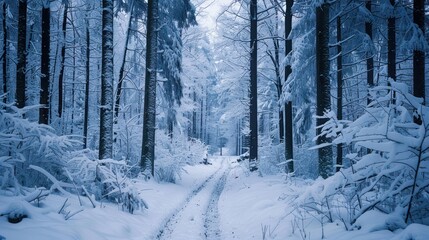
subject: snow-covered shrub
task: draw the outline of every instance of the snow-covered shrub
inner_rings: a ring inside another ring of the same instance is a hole
[[[330,119],[323,128],[323,134],[334,138],[333,143],[337,144],[342,143],[353,147],[355,153],[347,154],[348,166],[328,179],[320,182],[320,192],[316,201],[313,194],[309,199],[313,198],[315,202],[321,203],[325,202],[325,207],[331,208],[340,202],[348,206],[349,219],[345,221],[353,224],[361,216],[369,210],[376,209],[385,213],[400,211],[405,222],[422,222],[427,221],[429,214],[429,195],[428,191],[429,181],[429,108],[421,104],[422,100],[408,93],[408,85],[391,81],[389,86],[381,86],[373,88],[370,92],[372,101],[366,109],[364,114],[353,122],[338,121],[333,114],[329,114]],[[345,215],[338,214],[343,220]]]
[[[110,201],[118,203],[124,211],[133,212],[148,207],[135,185],[138,179],[134,179],[129,175],[133,167],[128,165],[125,160],[117,161],[119,160],[108,159],[98,160],[98,152],[87,149],[79,151],[73,152],[66,156],[66,171],[71,181],[73,181],[82,191],[78,194],[88,194],[93,195],[98,199],[106,198]]]
[[[279,144],[275,145],[272,143],[270,138],[262,138],[261,141],[262,143],[259,148],[259,171],[264,175],[277,174],[275,173],[285,172],[286,165],[281,163],[285,162],[284,149],[284,144]]]
[[[137,116],[128,120],[115,124],[115,134],[114,153],[115,159],[126,159],[129,166],[133,165],[138,166],[140,162],[141,154],[142,128],[142,124],[139,123],[139,119]],[[139,167],[132,170],[133,176],[137,176],[140,171]]]
[[[187,136],[178,133],[173,135],[173,139],[168,136],[161,130],[156,132],[156,147],[155,174],[155,178],[159,181],[170,182],[174,183],[179,178],[184,166],[189,165],[193,165],[197,163],[202,162],[206,152],[207,152],[207,147],[200,141],[196,139],[192,139],[188,141]]]
[[[17,194],[21,186],[26,186],[30,187],[37,186],[46,186],[51,184],[45,176],[36,171],[28,169],[30,165],[36,165],[46,170],[56,177],[62,178],[62,168],[64,164],[61,160],[63,155],[74,147],[79,142],[68,136],[59,136],[55,134],[54,129],[46,125],[30,121],[23,117],[29,110],[38,108],[38,106],[26,107],[20,110],[12,104],[6,104],[0,101],[0,189],[10,188],[14,188]]]

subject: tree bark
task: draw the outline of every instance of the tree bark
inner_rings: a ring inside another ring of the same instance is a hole
[[[42,39],[41,46],[41,68],[40,91],[40,103],[41,107],[39,109],[39,123],[44,124],[48,124],[49,120],[49,96],[50,90],[49,92],[50,80],[50,16],[50,1],[44,1],[42,11]]]
[[[422,97],[425,105],[425,54],[424,49],[414,49],[413,54],[413,94],[417,97]],[[424,4],[424,0],[414,0],[413,11],[413,15],[414,23],[419,27],[422,32],[424,37],[425,29],[424,23],[425,19]]]
[[[286,160],[293,160],[293,118],[293,114],[292,101],[290,100],[286,102],[285,107],[285,154]],[[292,50],[292,39],[289,39],[290,32],[292,31],[292,9],[294,2],[293,0],[286,0],[285,28],[285,54],[286,56],[290,54]],[[285,84],[292,71],[291,64],[285,65]],[[294,172],[294,162],[290,161],[288,164],[288,169],[289,173]]]
[[[374,86],[374,60],[372,54],[368,57],[366,61],[367,79],[367,84],[368,88],[370,88]],[[365,31],[368,36],[372,41],[373,37],[373,26],[371,21],[367,21],[366,23],[365,21]],[[372,4],[371,0],[368,0],[366,3],[366,7],[369,12],[371,12]],[[367,103],[369,104],[371,101],[368,95]]]
[[[316,74],[317,96],[317,110],[316,112],[317,116],[323,116],[325,112],[330,110],[331,106],[330,97],[330,83],[329,72],[330,68],[329,57],[329,4],[325,2],[321,6],[316,8]],[[319,154],[319,175],[325,178],[329,177],[332,173],[332,149],[329,145],[325,147],[319,148],[318,152]],[[329,143],[329,139],[323,136],[317,138],[317,145]],[[316,126],[320,126],[326,123],[327,119],[318,118],[316,121]],[[320,135],[321,129],[317,127],[316,135]]]
[[[391,16],[388,19],[388,77],[396,81],[396,21],[394,11]],[[390,2],[393,8],[394,8],[395,4],[395,0],[390,0]],[[395,97],[395,93],[393,93],[393,100]]]
[[[65,65],[64,67],[65,57],[66,38],[67,22],[68,7],[68,3],[67,1],[64,5],[63,19],[62,26],[63,40],[61,48],[61,52],[60,69],[58,81],[58,114],[59,118],[61,118],[63,109],[63,85],[64,71]]]
[[[129,18],[127,30],[125,43],[124,52],[121,65],[119,72],[118,82],[117,85],[115,97],[114,118],[116,123],[118,121],[117,119],[119,115],[120,106],[120,102],[122,90],[123,78],[124,80],[125,66],[128,49],[128,44],[130,39],[131,25],[133,17],[133,5],[130,9],[130,16]],[[134,4],[132,0],[131,4]]]
[[[250,5],[250,69],[250,107],[249,105],[250,113],[250,133],[249,156],[249,160],[250,170],[253,171],[257,170],[258,148],[258,116],[257,109],[258,111],[257,100],[257,49],[258,51],[257,42],[257,0],[251,0]]]
[[[8,38],[7,19],[7,5],[5,0],[3,3],[3,56],[2,54],[3,63],[2,61],[3,67],[3,93],[6,94],[8,90],[7,83],[7,71],[8,47]],[[8,98],[5,96],[3,99],[4,103],[6,103]]]
[[[342,106],[343,94],[343,76],[342,67],[343,69],[342,62],[342,47],[341,43],[342,39],[341,18],[339,15],[337,18],[337,55],[338,53],[337,62],[337,118],[338,120],[342,120],[343,116]],[[336,164],[337,165],[336,169],[337,173],[341,168],[342,163],[343,165],[343,144],[341,143],[337,145],[337,149]]]
[[[146,55],[146,66],[145,85],[143,125],[143,133],[142,148],[141,163],[142,171],[149,172],[154,177],[155,144],[156,116],[156,95],[157,73],[157,37],[158,33],[157,26],[157,20],[159,15],[158,11],[158,0],[148,0],[147,32]]]
[[[86,53],[85,74],[85,80],[86,78],[85,85],[85,92],[84,113],[84,124],[83,128],[84,142],[83,148],[85,149],[87,148],[88,140],[88,128],[89,108],[89,92],[90,72],[90,39],[89,22],[90,21],[86,20]]]
[[[102,0],[102,59],[101,86],[100,129],[99,152],[99,159],[112,158],[113,138],[113,0]]]
[[[26,96],[26,59],[27,55],[26,51],[27,25],[27,0],[19,0],[18,32],[17,55],[16,90],[16,104],[18,108],[22,108],[25,106]]]

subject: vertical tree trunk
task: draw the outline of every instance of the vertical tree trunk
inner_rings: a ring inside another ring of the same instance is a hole
[[[64,87],[63,85],[64,71],[65,65],[64,67],[65,57],[66,38],[67,22],[68,6],[68,2],[65,2],[64,6],[63,19],[62,26],[63,40],[61,48],[61,52],[60,69],[58,81],[58,114],[59,118],[61,118],[63,109],[63,91]]]
[[[258,116],[257,109],[258,111],[257,100],[257,49],[258,51],[257,42],[257,0],[251,0],[250,5],[250,50],[251,48],[250,55],[250,107],[249,105],[250,113],[250,117],[249,121],[250,125],[249,163],[251,172],[257,170],[258,148]]]
[[[50,83],[49,84],[50,74],[50,14],[50,2],[44,0],[42,10],[42,26],[41,59],[41,68],[40,91],[40,102],[41,106],[39,110],[39,123],[48,124],[49,120],[49,93],[50,93],[49,89]]]
[[[394,11],[391,16],[388,19],[388,77],[396,81],[396,21]],[[395,5],[395,0],[390,0],[390,2],[393,8]],[[393,92],[393,98],[395,98],[395,94]]]
[[[325,112],[330,110],[331,106],[330,97],[330,83],[329,72],[330,68],[329,57],[329,4],[325,2],[321,6],[316,8],[316,74],[317,96],[317,116],[323,116]],[[325,178],[329,177],[332,173],[332,167],[333,163],[332,154],[332,148],[329,146],[318,149],[319,157],[319,175]],[[328,143],[329,139],[324,136],[322,136],[317,139],[317,145]],[[320,126],[326,123],[327,119],[318,118],[316,121],[316,126]],[[321,133],[321,128],[317,128],[316,136]]]
[[[130,9],[130,15],[128,23],[126,36],[125,43],[124,52],[121,65],[119,72],[118,82],[117,85],[115,97],[114,118],[116,123],[117,123],[117,119],[119,115],[120,103],[121,96],[122,90],[122,85],[124,77],[125,70],[125,66],[128,49],[128,44],[130,39],[131,33],[130,35],[131,29],[131,25],[133,17],[133,5]],[[132,0],[131,4],[134,4]]]
[[[372,54],[368,57],[366,61],[367,79],[367,84],[368,88],[370,88],[374,86],[374,60]],[[365,23],[365,31],[369,38],[372,40],[373,36],[373,29],[372,22],[370,21],[366,22]],[[366,7],[369,12],[371,12],[372,5],[371,0],[368,0],[366,3]],[[368,97],[367,102],[369,105],[370,101],[371,101],[369,97]]]
[[[88,128],[89,108],[89,91],[90,71],[90,35],[89,26],[89,22],[87,19],[86,24],[86,53],[85,74],[85,80],[86,78],[85,85],[85,92],[84,113],[84,124],[83,128],[84,142],[83,148],[85,149],[87,148],[88,140]]]
[[[280,43],[278,33],[279,26],[278,25],[279,21],[278,16],[278,12],[276,9],[275,14],[275,29],[273,33],[271,35],[273,36],[274,56],[271,54],[269,54],[275,68],[276,83],[277,95],[278,100],[280,100],[282,92],[283,85],[282,82],[280,70]],[[279,105],[278,118],[279,141],[281,143],[285,142],[284,141],[284,109],[283,111],[281,105]]]
[[[8,48],[8,44],[7,15],[7,5],[5,0],[3,3],[3,50],[3,57],[2,55],[3,60],[2,65],[3,63],[3,93],[7,93],[8,89],[7,84],[7,67],[8,51],[7,53]],[[7,99],[6,95],[3,99],[3,100],[6,104],[7,101]]]
[[[16,103],[17,107],[22,108],[25,106],[26,96],[26,48],[27,21],[27,0],[19,0],[19,5],[18,28],[17,61],[16,84]]]
[[[197,137],[197,113],[195,107],[192,112],[192,138],[196,139]],[[194,86],[193,97],[193,104],[196,104],[196,95],[195,88]]]
[[[343,116],[342,108],[343,88],[343,76],[342,67],[343,69],[342,62],[342,47],[341,43],[342,39],[341,18],[339,15],[337,18],[337,55],[338,53],[337,62],[337,118],[338,120],[342,120]],[[336,169],[337,173],[341,168],[342,163],[343,165],[343,143],[342,145],[341,143],[337,145],[337,151],[336,162],[337,166]]]
[[[425,54],[424,49],[414,49],[413,54],[413,94],[417,97],[421,97],[425,102]],[[424,0],[414,0],[413,10],[413,14],[414,22],[420,29],[424,36],[425,31],[424,20],[425,22]]]
[[[292,116],[293,114],[292,101],[290,100],[285,103],[285,154],[286,160],[293,160],[293,127]],[[294,1],[292,0],[286,0],[285,28],[285,54],[286,56],[291,53],[292,49],[292,40],[288,38],[290,33],[292,29],[292,9]],[[285,65],[285,83],[287,79],[292,72],[291,64]],[[294,162],[290,161],[288,164],[288,170],[290,173],[294,171]]]
[[[99,155],[99,159],[112,158],[113,138],[113,66],[113,0],[102,0],[102,59],[101,80],[100,125]]]
[[[146,66],[145,85],[143,131],[142,150],[141,163],[142,171],[150,171],[151,175],[154,176],[155,145],[156,111],[156,98],[157,52],[157,37],[158,33],[157,26],[157,20],[159,16],[158,11],[158,0],[148,0],[147,32],[146,55]]]

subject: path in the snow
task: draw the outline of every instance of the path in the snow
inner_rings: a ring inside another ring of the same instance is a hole
[[[185,239],[189,240],[196,239],[206,239],[211,240],[216,239],[220,239],[221,234],[219,227],[218,201],[224,187],[230,168],[228,158],[221,158],[222,163],[219,169],[209,177],[191,193],[185,201],[166,221],[164,225],[159,228],[156,238],[160,240],[165,239]]]

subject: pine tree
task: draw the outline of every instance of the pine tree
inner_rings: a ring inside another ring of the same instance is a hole
[[[91,54],[90,45],[90,38],[89,23],[88,16],[86,16],[86,24],[85,28],[86,36],[86,49],[85,60],[86,58],[85,65],[85,91],[84,112],[84,121],[83,132],[84,142],[83,149],[87,148],[88,142],[88,132],[89,110],[89,94],[90,72],[90,58]],[[89,8],[88,11],[89,13]]]
[[[63,110],[63,91],[64,87],[63,84],[65,63],[66,45],[66,39],[67,21],[68,7],[68,3],[67,0],[64,4],[63,16],[62,23],[62,30],[63,36],[61,48],[60,70],[60,71],[58,79],[58,116],[61,118]]]
[[[99,159],[112,158],[113,136],[113,0],[103,0],[102,5],[102,57],[101,80],[100,125],[99,155]]]
[[[154,175],[155,149],[156,107],[157,62],[157,37],[158,33],[157,26],[157,20],[159,15],[158,0],[149,0],[148,3],[147,30],[146,55],[146,64],[145,87],[144,104],[143,127],[143,137],[142,144],[141,165],[142,171],[148,172],[148,170],[153,177]]]
[[[257,0],[251,0],[250,5],[250,69],[250,107],[249,105],[250,113],[250,139],[249,154],[250,170],[253,171],[258,170],[256,165],[258,157],[258,116],[257,93],[257,52],[258,48],[257,43]]]
[[[367,78],[367,84],[369,88],[373,87],[374,85],[374,59],[372,55],[371,56],[367,56],[366,64]],[[372,41],[373,35],[373,25],[371,20],[365,22],[365,32]],[[368,0],[365,5],[367,10],[370,12],[371,12],[372,6],[372,0]],[[370,99],[368,96],[367,102],[368,104],[370,103]]]
[[[293,121],[292,101],[290,100],[285,103],[285,154],[286,160],[293,160],[293,124],[292,119]],[[292,49],[292,39],[288,38],[292,30],[292,9],[294,1],[292,0],[286,0],[285,24],[285,54],[286,56],[291,53]],[[292,71],[292,66],[289,64],[285,66],[285,83],[287,80]],[[290,161],[288,164],[288,171],[293,173],[294,169],[294,162]]]
[[[331,106],[330,97],[330,81],[329,72],[330,68],[329,57],[329,4],[326,2],[316,8],[316,68],[317,102],[317,108],[316,112],[317,116],[323,116],[325,112],[330,110]],[[327,146],[319,148],[319,175],[325,178],[329,177],[332,173],[332,149],[330,146]],[[329,139],[324,136],[320,136],[317,140],[318,145],[324,144],[329,142]],[[324,124],[328,120],[324,118],[318,118],[316,124],[318,127]],[[317,129],[316,135],[320,135],[322,129],[318,128]]]
[[[46,0],[41,4],[43,4],[42,9],[42,32],[41,63],[40,96],[40,102],[41,106],[39,110],[39,123],[48,124],[49,120],[49,106],[50,104],[49,99],[50,91],[49,92],[50,83],[50,24],[51,13],[50,6],[50,0]]]
[[[423,98],[423,101],[425,101],[425,53],[424,49],[414,49],[413,54],[413,92],[414,96]],[[425,29],[425,17],[424,4],[424,0],[414,0],[413,9],[413,16],[414,22],[419,28],[422,32],[424,37]]]
[[[3,81],[3,93],[7,93],[8,89],[7,83],[8,83],[7,75],[8,73],[7,63],[8,55],[8,37],[7,18],[7,4],[5,0],[3,3],[3,17],[2,21],[3,25],[3,53],[2,57]],[[5,96],[3,100],[6,104],[7,99]]]
[[[19,7],[18,24],[18,36],[17,59],[16,82],[16,101],[17,107],[22,108],[25,106],[26,96],[26,54],[27,22],[27,0],[19,0],[18,9]]]
[[[341,16],[337,16],[337,56],[337,110],[337,118],[338,120],[342,120],[343,116],[342,117],[343,109],[343,74],[342,51],[342,47],[341,40],[342,42]],[[343,163],[343,146],[341,143],[337,145],[337,149],[336,164],[337,164],[336,171],[340,170]]]

